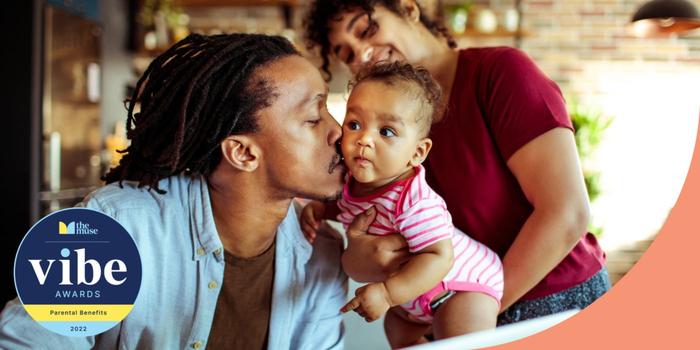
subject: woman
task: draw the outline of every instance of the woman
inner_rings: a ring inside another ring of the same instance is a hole
[[[442,116],[435,121],[430,137],[434,140],[434,147],[426,163],[428,181],[445,200],[457,227],[496,251],[503,259],[505,282],[499,324],[505,324],[575,308],[584,308],[610,288],[603,253],[594,236],[586,231],[589,221],[589,202],[579,163],[570,120],[558,87],[542,73],[526,55],[512,48],[472,48],[458,51],[444,27],[424,16],[419,5],[413,0],[321,1],[313,3],[305,24],[310,45],[319,47],[323,60],[323,70],[330,76],[328,61],[334,57],[356,72],[364,65],[399,60],[426,67],[445,91]],[[404,243],[397,235],[390,238],[351,234],[348,248],[343,257],[343,265],[350,276],[359,281],[380,281],[405,259]]]

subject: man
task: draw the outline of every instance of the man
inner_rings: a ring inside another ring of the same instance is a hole
[[[339,264],[342,246],[339,241],[321,237],[312,248],[302,236],[291,200],[296,197],[326,200],[339,196],[343,170],[335,145],[342,131],[326,110],[327,88],[319,72],[282,37],[236,34],[212,36],[191,35],[154,60],[138,83],[129,105],[127,130],[131,143],[121,163],[104,177],[108,184],[86,198],[82,205],[102,212],[118,220],[132,235],[141,253],[143,276],[140,293],[129,316],[111,330],[93,337],[70,338],[51,333],[31,320],[17,299],[7,304],[0,317],[0,348],[35,348],[45,344],[53,348],[140,348],[163,349],[187,348],[276,349],[315,349],[342,348],[343,334],[339,309],[345,303],[347,279]]]

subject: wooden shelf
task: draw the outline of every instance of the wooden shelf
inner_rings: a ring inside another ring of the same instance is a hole
[[[170,47],[164,47],[166,48],[147,49],[143,48],[139,49],[136,53],[137,56],[144,57],[155,57],[165,52]]]
[[[458,33],[451,33],[456,39],[463,38],[519,38],[526,37],[529,33],[522,31],[516,31],[514,32],[508,31],[502,28],[499,28],[493,32],[481,32],[469,27],[465,32],[457,34]]]
[[[185,7],[222,7],[245,6],[286,6],[295,7],[299,5],[299,0],[178,0],[178,5]]]

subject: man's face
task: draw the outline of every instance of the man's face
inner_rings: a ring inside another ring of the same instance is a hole
[[[275,95],[269,107],[259,110],[257,116],[260,128],[254,136],[262,150],[261,168],[264,172],[273,191],[278,193],[282,197],[300,197],[321,200],[337,198],[342,188],[342,182],[345,170],[335,146],[341,135],[340,127],[327,110],[326,105],[328,89],[318,70],[307,60],[297,55],[293,55],[278,60],[263,68],[258,74],[270,84]]]

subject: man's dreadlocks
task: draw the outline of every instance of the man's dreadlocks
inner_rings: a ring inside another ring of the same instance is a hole
[[[110,170],[102,179],[109,183],[127,180],[138,181],[138,187],[148,186],[162,194],[166,192],[158,188],[158,181],[173,175],[184,173],[188,175],[208,175],[221,161],[220,142],[229,135],[251,133],[257,130],[255,115],[257,111],[270,105],[274,92],[269,84],[255,74],[256,69],[283,57],[299,54],[289,41],[281,37],[252,34],[241,34],[206,36],[193,34],[177,43],[153,61],[139,80],[131,97],[128,101],[127,136],[131,142],[118,166]],[[140,110],[136,113],[137,104]]]

